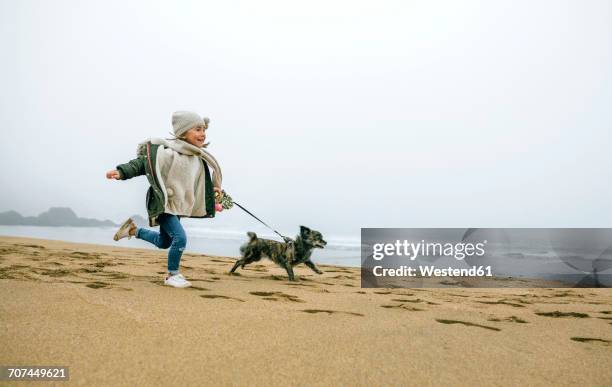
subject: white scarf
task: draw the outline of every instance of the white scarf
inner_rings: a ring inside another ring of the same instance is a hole
[[[151,138],[139,144],[137,154],[144,154],[147,142],[155,145],[159,145],[156,156],[156,166],[157,178],[165,197],[165,212],[177,215],[190,216],[206,216],[205,203],[205,172],[200,159],[204,160],[213,170],[213,185],[220,188],[222,181],[222,173],[217,161],[210,153],[187,142],[179,139],[169,141],[158,138]],[[191,156],[199,156],[197,161]]]

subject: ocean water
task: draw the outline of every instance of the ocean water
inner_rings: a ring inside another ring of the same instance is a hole
[[[99,227],[52,227],[30,226],[12,226],[0,225],[0,235],[39,238],[72,242],[97,244],[113,246],[157,249],[156,247],[144,241],[135,238],[123,240],[116,242],[112,239],[117,227],[107,228]],[[187,252],[222,256],[239,257],[239,247],[247,241],[246,231],[226,229],[219,229],[184,226],[188,239]],[[360,263],[360,244],[359,240],[344,238],[325,237],[328,244],[324,249],[315,249],[311,259],[316,263],[358,267]],[[277,236],[262,232],[258,232],[258,237],[280,240]]]

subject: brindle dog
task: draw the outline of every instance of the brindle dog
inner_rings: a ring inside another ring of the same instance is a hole
[[[290,281],[295,281],[293,266],[303,263],[319,275],[323,273],[310,259],[313,248],[323,248],[327,243],[323,238],[321,233],[304,226],[300,226],[300,233],[294,242],[289,238],[285,238],[285,243],[267,239],[259,239],[255,233],[249,231],[247,234],[250,240],[240,248],[242,258],[238,260],[230,271],[231,275],[240,265],[242,269],[246,265],[260,260],[263,256],[267,257],[280,266],[286,269]]]

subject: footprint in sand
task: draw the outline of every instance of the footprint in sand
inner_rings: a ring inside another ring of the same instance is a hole
[[[528,323],[528,322],[518,317],[514,316],[510,316],[510,317],[503,318],[493,317],[489,318],[488,321],[495,322],[507,322],[524,323]]]
[[[243,300],[238,298],[221,295],[209,294],[206,295],[200,295],[200,297],[211,299],[226,299],[235,300],[241,302],[246,302]]]
[[[77,272],[91,274],[99,272],[103,270],[101,268],[93,267],[84,267],[82,268],[77,270]]]
[[[110,288],[111,284],[103,282],[97,281],[89,283],[87,283],[86,286],[93,289]]]
[[[576,337],[570,337],[571,340],[583,343],[596,343],[606,345],[604,346],[609,346],[611,342],[610,340],[596,338]]]
[[[579,294],[575,294],[569,291],[563,291],[565,292],[560,292],[547,296],[541,296],[550,298],[555,297],[571,297],[584,298],[584,295]]]
[[[353,272],[345,270],[339,269],[325,269],[325,272],[328,273],[342,273],[353,274]]]
[[[274,291],[269,292],[261,291],[254,291],[248,293],[256,296],[264,297],[262,299],[273,301],[277,301],[282,300],[294,302],[304,303],[305,301],[300,299],[296,296],[291,295],[280,292]]]
[[[585,313],[573,312],[566,312],[554,311],[552,312],[537,312],[534,314],[541,316],[557,318],[566,317],[583,318],[587,318],[590,316],[589,315]]]
[[[493,327],[463,321],[455,320],[440,319],[436,319],[437,322],[445,324],[461,324],[461,325],[477,327],[495,331],[501,331],[501,329]]]
[[[38,249],[47,249],[44,246],[31,244],[18,244],[14,246],[26,247]]]
[[[495,304],[506,305],[514,307],[520,307],[522,308],[526,306],[515,302],[510,302],[504,299],[501,300],[495,301],[479,301],[477,300],[476,302],[484,304],[488,304],[493,305]]]
[[[72,274],[72,271],[64,269],[55,269],[57,270],[49,269],[43,269],[45,268],[38,270],[33,270],[34,273],[43,275],[51,277],[63,277]]]
[[[402,303],[406,302],[415,303],[425,303],[429,305],[438,305],[440,304],[436,303],[418,298],[416,299],[391,299],[391,301],[402,302]]]
[[[410,311],[424,311],[424,309],[419,308],[408,305],[402,303],[400,304],[390,304],[380,305],[381,307],[389,309],[395,308],[396,309],[400,309]]]
[[[289,281],[287,276],[275,275],[271,275],[267,276],[260,277],[258,278],[278,281],[282,281],[287,282],[286,285],[293,286],[315,286],[312,284],[307,284],[301,282],[303,281],[310,281],[310,280],[303,278],[298,278],[299,282],[291,282]],[[233,273],[227,275],[240,275],[240,273],[235,272]]]
[[[302,312],[311,313],[309,314],[326,313],[330,315],[333,314],[346,314],[350,315],[363,317],[365,315],[363,314],[354,312],[338,311],[331,310],[317,309],[304,309],[306,310],[302,310]]]
[[[101,276],[107,279],[126,279],[130,277],[129,275],[119,272],[97,272],[93,275]]]
[[[15,279],[16,277],[15,278],[13,271],[9,268],[5,267],[1,267],[3,268],[0,268],[0,279]]]
[[[210,289],[197,286],[192,286],[186,289],[192,290],[201,291],[209,291]]]

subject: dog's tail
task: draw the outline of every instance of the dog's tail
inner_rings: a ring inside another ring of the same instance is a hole
[[[249,246],[253,241],[257,239],[257,237],[256,233],[252,232],[247,232],[247,236],[249,237],[249,242],[246,243],[240,247],[240,251],[243,256],[246,252]]]

